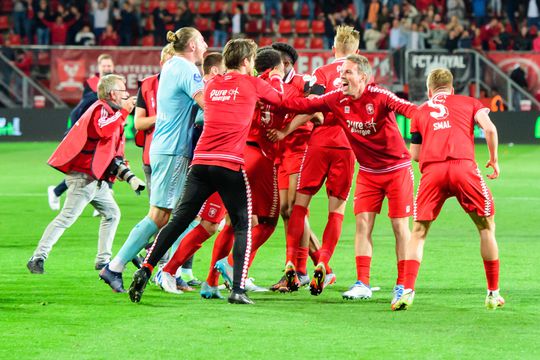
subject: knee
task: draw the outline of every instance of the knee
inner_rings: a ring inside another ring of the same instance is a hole
[[[118,223],[120,220],[121,216],[121,212],[119,208],[118,207],[114,207],[110,209],[109,209],[103,213],[104,219],[109,222],[116,223]]]
[[[202,220],[200,224],[208,233],[211,236],[215,234],[217,232],[219,225],[218,223],[212,223],[205,220]]]

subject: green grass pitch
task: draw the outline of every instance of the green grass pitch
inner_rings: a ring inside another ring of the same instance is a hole
[[[377,219],[374,232],[374,256],[372,266],[372,284],[382,288],[371,301],[349,302],[341,299],[341,295],[355,280],[352,203],[348,207],[341,239],[331,263],[337,275],[337,283],[315,298],[306,289],[290,294],[252,294],[256,306],[234,306],[218,300],[202,300],[196,292],[173,297],[149,285],[140,304],[131,303],[126,294],[113,294],[93,270],[99,219],[91,217],[92,209],[88,207],[79,220],[60,239],[45,264],[46,275],[31,275],[25,266],[44,229],[56,214],[47,206],[46,187],[62,180],[62,175],[45,164],[56,143],[1,143],[0,151],[0,359],[291,359],[377,359],[382,358],[447,359],[540,359],[537,342],[540,333],[539,308],[536,301],[540,301],[540,234],[538,220],[540,213],[540,146],[500,146],[501,179],[487,182],[494,194],[497,212],[497,234],[501,256],[501,291],[507,302],[505,309],[489,312],[484,308],[485,282],[476,229],[453,198],[447,202],[427,241],[424,262],[420,270],[414,307],[406,312],[391,313],[389,304],[396,273],[392,234],[386,211]],[[269,286],[280,277],[284,259],[284,236],[281,224],[271,239],[259,252],[250,273],[259,285]],[[136,197],[125,183],[116,183],[114,193],[122,211],[122,219],[115,239],[114,252],[119,249],[133,226],[147,213],[147,196]],[[311,207],[311,224],[320,237],[326,221],[326,200],[323,193],[316,197]],[[205,279],[213,240],[207,242],[196,256],[193,270],[200,279]],[[127,155],[136,173],[140,174],[140,150],[128,142]],[[482,166],[488,158],[485,145],[478,147],[477,159]],[[134,269],[130,264],[124,278],[127,287]]]

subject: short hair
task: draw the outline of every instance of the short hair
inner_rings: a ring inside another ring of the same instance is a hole
[[[115,90],[116,85],[116,81],[119,80],[125,83],[126,81],[125,77],[115,74],[109,74],[100,78],[98,84],[98,89],[97,93],[98,95],[98,99],[103,100],[110,99],[110,95],[111,91]]]
[[[290,45],[286,43],[280,42],[276,42],[278,43],[273,43],[271,46],[273,49],[285,54],[290,57],[292,61],[293,66],[296,62],[298,58],[298,54],[296,50]]]
[[[234,39],[227,42],[223,50],[223,55],[225,66],[229,69],[239,69],[243,60],[248,59],[255,57],[257,50],[257,45],[253,40],[249,39]]]
[[[346,60],[353,62],[357,64],[359,73],[363,73],[367,75],[368,79],[368,81],[371,77],[372,73],[372,69],[368,59],[364,56],[357,54],[351,54],[346,57]]]
[[[97,63],[99,64],[104,60],[108,60],[106,59],[113,61],[112,56],[109,54],[103,53],[105,54],[100,54],[97,59]]]
[[[166,38],[168,42],[172,44],[173,47],[176,52],[184,52],[188,44],[195,36],[199,34],[198,30],[192,27],[184,27],[177,30],[176,32],[168,31]]]
[[[273,49],[267,48],[257,53],[255,60],[255,70],[260,74],[264,72],[269,69],[272,69],[277,66],[282,62],[281,55],[279,52]]]
[[[203,74],[206,75],[210,74],[211,68],[215,66],[218,66],[223,63],[223,56],[221,53],[217,52],[213,52],[206,55],[203,60]]]
[[[359,49],[359,45],[360,37],[360,33],[352,27],[348,26],[341,25],[336,28],[336,34],[334,38],[334,47],[339,51],[348,53],[352,53]]]
[[[432,70],[431,70],[427,78],[426,83],[427,88],[433,91],[435,90],[447,88],[452,87],[453,83],[453,76],[449,69],[443,68],[437,68]]]
[[[163,63],[170,58],[175,55],[175,51],[173,46],[172,43],[168,43],[168,44],[164,46],[161,52],[161,56],[160,59],[161,63]]]

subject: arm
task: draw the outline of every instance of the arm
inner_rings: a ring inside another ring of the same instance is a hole
[[[475,116],[475,121],[484,132],[490,156],[485,168],[493,167],[493,173],[486,176],[490,179],[496,179],[499,175],[500,171],[498,163],[498,136],[496,127],[490,119],[487,111],[479,111]]]
[[[291,133],[295,131],[299,127],[303,125],[313,118],[313,115],[299,114],[294,117],[292,121],[287,124],[284,128],[280,130],[276,129],[269,129],[267,132],[267,137],[273,142],[281,141],[282,140]]]
[[[204,111],[204,91],[200,90],[202,91],[198,91],[193,97],[193,98],[200,108]]]
[[[270,72],[270,84],[263,80],[259,78],[253,78],[254,80],[258,98],[264,102],[275,106],[279,106],[282,104],[284,91],[283,90],[283,83],[281,74],[277,73],[275,69]]]
[[[147,114],[146,109],[137,106],[135,110],[134,125],[136,130],[142,130],[140,131],[148,130],[154,126],[156,120],[156,116],[146,116]]]
[[[399,98],[397,95],[387,90],[385,92],[387,96],[386,104],[387,108],[393,111],[403,115],[410,119],[412,119],[418,108],[416,105],[406,100]]]
[[[115,114],[110,115],[105,111],[103,111],[98,107],[100,110],[96,110],[95,113],[99,111],[100,116],[94,123],[96,130],[99,136],[103,138],[108,138],[112,136],[116,132],[118,128],[124,125],[126,119],[130,112],[127,109],[123,108],[114,113]]]

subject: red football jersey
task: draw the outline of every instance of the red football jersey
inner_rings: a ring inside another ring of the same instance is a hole
[[[343,94],[341,90],[336,90],[321,96],[309,99],[305,98],[286,99],[282,106],[293,109],[303,113],[310,113],[320,111],[334,113],[332,124],[339,124],[345,132],[351,147],[360,165],[360,170],[376,173],[390,172],[411,165],[410,156],[396,122],[394,112],[398,112],[410,118],[417,110],[417,106],[405,100],[400,98],[390,91],[370,83],[366,88],[361,97],[356,100],[349,96]],[[329,121],[325,117],[325,122]]]
[[[324,65],[315,70],[310,81],[311,87],[311,93],[317,95],[321,95],[335,90],[341,88],[341,83],[340,74],[341,68],[346,58],[340,58],[335,60],[330,64]],[[332,112],[324,114],[325,121],[323,125],[315,127],[310,138],[309,144],[315,144],[319,146],[337,148],[346,148],[350,149],[351,147],[343,130],[339,126],[334,125]]]
[[[449,159],[466,159],[474,161],[474,127],[476,114],[480,111],[490,111],[478,100],[471,97],[459,95],[453,95],[446,93],[439,93],[419,107],[418,112],[411,122],[411,133],[418,132],[422,137],[422,143],[419,161],[421,171],[424,165],[431,162],[440,162]]]
[[[204,94],[205,101],[204,110],[204,126],[203,131],[195,149],[192,164],[200,164],[226,166],[236,170],[239,165],[244,165],[244,151],[256,104],[260,100],[277,106],[281,104],[283,95],[282,82],[280,76],[273,76],[270,80],[272,85],[259,78],[234,72],[223,75],[219,75],[210,80],[205,87]]]
[[[270,141],[267,136],[267,129],[279,129],[283,128],[287,116],[289,112],[279,107],[276,107],[266,103],[259,102],[256,107],[253,117],[253,121],[248,136],[247,141],[256,143],[261,149],[264,155],[268,158],[274,160],[277,154],[278,148],[278,144]],[[296,87],[289,84],[285,84],[273,83],[276,85],[283,86],[283,98],[303,96],[303,92],[300,92]],[[268,77],[268,72],[261,74],[260,78],[266,81],[272,85],[271,81]]]

